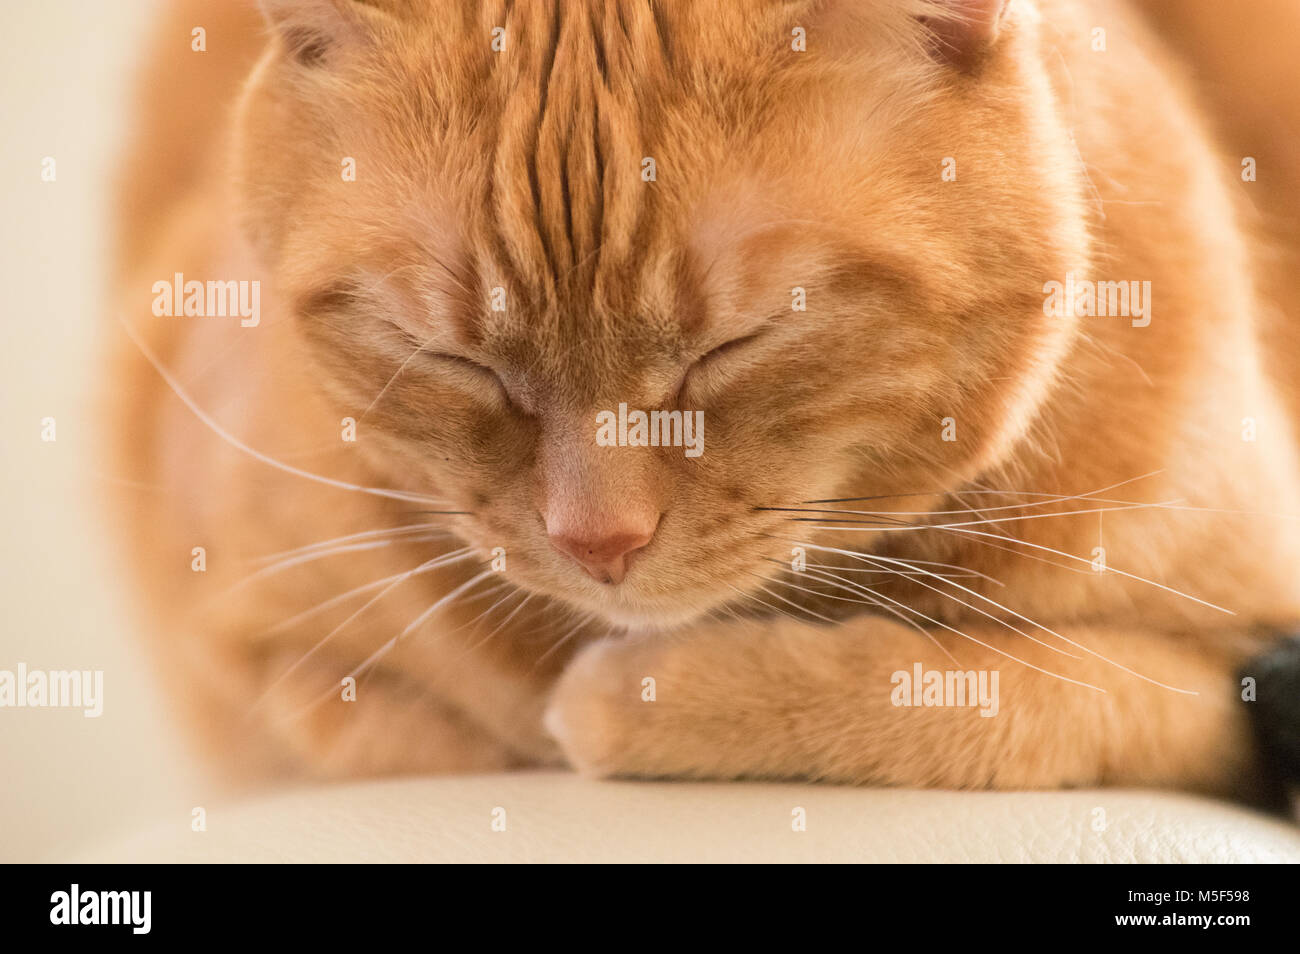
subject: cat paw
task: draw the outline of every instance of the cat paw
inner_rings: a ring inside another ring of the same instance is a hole
[[[645,745],[650,705],[643,701],[642,669],[646,668],[646,650],[640,643],[612,639],[594,643],[580,652],[565,670],[557,683],[543,719],[544,727],[561,747],[569,764],[580,773],[592,777],[638,774],[637,755]]]

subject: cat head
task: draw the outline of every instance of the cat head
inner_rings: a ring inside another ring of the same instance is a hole
[[[361,423],[360,442],[394,481],[454,503],[456,532],[485,551],[504,546],[513,581],[620,623],[670,625],[755,592],[802,541],[866,541],[791,519],[800,502],[943,490],[1008,457],[1025,437],[1075,330],[1069,320],[1044,316],[1042,281],[1078,268],[1087,256],[1086,218],[1069,137],[1056,120],[1029,7],[1003,0],[845,0],[800,4],[758,2],[490,4],[405,0],[264,0],[274,38],[241,103],[238,149],[244,220],[318,366],[322,387]]]

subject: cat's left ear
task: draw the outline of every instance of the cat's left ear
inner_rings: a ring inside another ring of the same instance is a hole
[[[336,56],[369,41],[379,20],[385,16],[374,8],[363,6],[350,0],[259,0],[259,4],[266,19],[279,35],[287,53],[295,62],[305,66],[326,65]]]
[[[968,72],[976,67],[986,52],[997,40],[1010,0],[939,0],[935,14],[922,18],[934,37],[933,52],[936,58],[964,72]]]

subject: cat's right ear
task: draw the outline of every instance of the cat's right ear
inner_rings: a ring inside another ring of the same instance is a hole
[[[377,22],[383,15],[372,8],[361,6],[349,0],[258,0],[264,16],[279,36],[288,56],[301,65],[312,67],[328,65],[335,56],[369,41]]]

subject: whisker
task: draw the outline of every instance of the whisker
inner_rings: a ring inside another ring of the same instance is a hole
[[[262,703],[285,680],[312,656],[328,643],[331,639],[402,583],[413,577],[459,561],[472,554],[471,548],[464,548],[464,552],[454,555],[446,555],[427,561],[413,569],[401,574],[380,592],[365,603],[314,645],[272,683],[263,694]]]
[[[524,598],[511,612],[486,635],[466,648],[464,652],[448,663],[449,667],[455,666],[463,659],[470,656],[484,645],[515,617],[532,598],[535,594],[519,590],[515,592],[524,592]]]
[[[1238,615],[1233,611],[1155,581],[1106,565],[1106,572],[1113,573],[1147,584],[1206,607],[1228,615]],[[1053,548],[1012,537],[1007,537],[982,531],[957,528],[950,528],[953,532],[978,536],[986,536],[1012,543],[1027,546],[1055,554],[1071,560],[1090,565],[1091,561]]]
[[[268,636],[285,632],[309,618],[336,606],[354,596],[383,586],[395,580],[411,575],[413,571],[402,571],[344,592],[276,624],[266,632]],[[443,556],[463,558],[471,553],[471,548],[466,547],[448,553]]]
[[[574,626],[561,637],[548,649],[535,660],[533,668],[535,669],[594,619],[595,613],[587,612],[582,615]]]
[[[781,578],[759,577],[770,582],[788,586],[821,597],[868,605],[873,605],[895,617],[901,622],[913,628],[928,639],[955,664],[959,664],[950,652],[938,642],[932,634],[898,609],[888,605],[882,599],[872,596],[862,599],[855,599],[817,592],[805,587],[800,586],[787,579]],[[834,579],[828,579],[824,581],[849,592],[856,592],[844,585],[845,581]],[[835,574],[824,574],[832,578]]]
[[[973,542],[1000,550],[1072,573],[1080,574],[1092,572],[1089,570],[1084,570],[1031,554],[1027,554],[988,541],[978,540]],[[799,541],[794,538],[780,536],[775,534],[761,533],[760,536],[790,544],[798,545]],[[991,577],[986,578],[1000,586],[1007,585],[1001,581]],[[913,561],[923,566],[927,561]],[[956,531],[942,531],[945,532],[956,533]],[[957,567],[961,569],[968,569],[963,567]],[[978,572],[971,570],[967,572]]]
[[[793,607],[803,613],[825,622],[834,624],[836,621],[813,611],[781,596],[773,592],[766,587],[760,585],[759,588],[771,596]],[[758,574],[750,574],[752,575],[759,576]]]
[[[1072,566],[1033,554],[1022,552],[1009,547],[986,540],[974,540],[970,542],[1011,554],[1023,559],[1028,559],[1067,572],[1079,575],[1089,575],[1093,572],[1090,568],[1086,569]],[[940,532],[956,535],[959,531],[943,529]]]
[[[357,419],[359,425],[386,394],[397,379],[415,359],[419,355],[437,339],[437,334],[418,346],[401,364],[384,385],[379,392]]]
[[[842,572],[857,573],[883,573],[891,577],[912,578],[920,573],[920,569],[913,571],[885,570],[879,570],[869,567],[846,567],[832,564],[822,565],[808,562],[807,566],[827,570],[838,570]],[[936,574],[941,577],[955,579],[969,579],[988,578],[981,574],[973,572],[959,573]],[[784,565],[784,561],[772,559],[772,562]]]
[[[987,494],[991,495],[1047,497],[1067,500],[1093,497],[1097,494],[1102,493],[1162,474],[1163,470],[1156,470],[1143,475],[1115,483],[1083,495],[1065,496],[1038,492],[993,490],[989,489],[963,490],[960,492],[970,494]],[[900,494],[889,494],[850,498],[834,498],[818,500],[803,501],[804,504],[833,503],[843,503],[881,499],[901,499],[924,496],[946,496],[950,491],[934,491]]]
[[[1080,650],[1128,674],[1162,688],[1182,694],[1199,695],[1196,691],[1182,689],[1168,685],[1129,668],[1079,643],[1064,636],[1052,629],[1000,604],[981,594],[954,582],[948,584],[977,598],[981,599]]]
[[[502,589],[509,589],[508,593],[500,599],[468,621],[446,632],[445,636],[450,636],[472,627],[485,618],[503,604],[520,592],[519,588],[508,581],[503,580],[498,586],[492,587],[475,597],[465,601],[465,605],[477,599],[483,598]]]
[[[923,580],[912,578],[914,582],[963,606],[1054,652],[1077,660],[1079,657],[1044,642],[986,611],[924,582]],[[927,575],[950,582],[950,585],[976,596],[1001,610],[1045,631],[1050,632],[1047,628],[991,599],[950,581],[950,578],[940,576],[922,570],[922,575]],[[854,558],[870,562],[899,562],[886,557],[858,553]]]
[[[744,598],[752,601],[767,610],[774,613],[800,623],[806,622],[788,611],[778,607],[770,605],[753,594],[729,584],[724,584]]]
[[[941,529],[953,529],[961,527],[1014,522],[1048,518],[1112,512],[1121,512],[1144,509],[1161,509],[1163,504],[1139,504],[1047,513],[1025,514],[978,520],[941,523],[910,523],[901,525],[871,521],[840,520],[831,518],[787,518],[794,522],[814,523],[819,520],[832,522],[836,524],[851,523],[872,524],[866,527],[826,526],[814,526],[809,529],[851,532],[890,532]]]
[[[284,559],[260,569],[233,584],[222,593],[222,597],[227,597],[259,579],[279,573],[298,565],[347,553],[367,551],[385,548],[398,544],[406,545],[432,541],[445,538],[446,534],[429,534],[422,536],[413,536],[390,539],[366,541],[308,552]]]
[[[505,589],[513,591],[518,588],[508,581],[503,581],[480,592],[472,595],[462,601],[461,606],[464,607],[483,599],[487,598]],[[463,624],[448,632],[450,633],[458,632],[468,624]]]
[[[200,407],[141,339],[130,325],[119,316],[119,322],[130,339],[187,408],[214,433],[233,447],[254,459],[289,474],[339,489],[413,503],[444,504],[442,500],[423,494],[363,486],[313,473],[275,459],[251,447],[229,433]]]
[[[889,597],[872,590],[866,590],[871,594],[909,611],[932,624],[947,630],[997,654],[1043,674],[1048,675],[1066,682],[1104,693],[1107,691],[1100,687],[1044,669],[1003,650],[988,644],[941,621],[931,618],[926,614]],[[855,586],[850,582],[844,581],[846,585]]]
[[[436,601],[399,633],[388,640],[342,678],[355,678],[368,672],[376,665],[378,661],[399,645],[407,636],[421,625],[439,609],[473,586],[498,573],[490,568],[473,577]],[[300,718],[324,701],[334,697],[338,687],[332,687],[294,714],[291,718]]]
[[[1034,621],[995,601],[990,598],[957,583],[949,581],[950,585],[990,604],[1041,630],[1075,648],[1109,665],[1137,678],[1167,690],[1188,695],[1200,695],[1196,692],[1168,685],[1129,668],[1071,639],[1040,623]],[[851,551],[836,551],[848,556],[855,556],[860,558],[877,559],[890,559],[879,557],[868,557],[864,554],[855,554]],[[825,549],[811,544],[803,544],[820,549]],[[978,612],[983,612],[975,607],[970,607]],[[1046,646],[1058,652],[1062,650],[1055,650],[1054,647]],[[980,531],[962,531],[967,532],[977,533]],[[966,606],[964,601],[956,600]],[[1009,538],[1016,542],[1025,542],[1023,541],[1015,541],[1014,538]],[[1070,554],[1061,554],[1067,556]]]
[[[338,544],[348,543],[360,540],[391,537],[420,533],[439,528],[435,523],[422,523],[353,533],[258,557],[255,562],[265,563]]]
[[[403,639],[420,626],[439,609],[446,605],[467,590],[497,573],[497,571],[489,569],[473,577],[433,603],[395,637],[394,642]]]
[[[936,638],[933,634],[910,618],[902,615],[903,612],[911,613],[929,622],[938,623],[924,613],[906,604],[885,595],[878,591],[841,578],[836,578],[831,574],[825,574],[830,582],[837,584],[851,592],[858,592],[877,600],[884,609],[891,609],[886,603],[898,608],[893,610],[894,615],[907,622],[923,634],[956,665],[960,665],[952,654]],[[971,638],[961,631],[946,627],[966,638]]]

